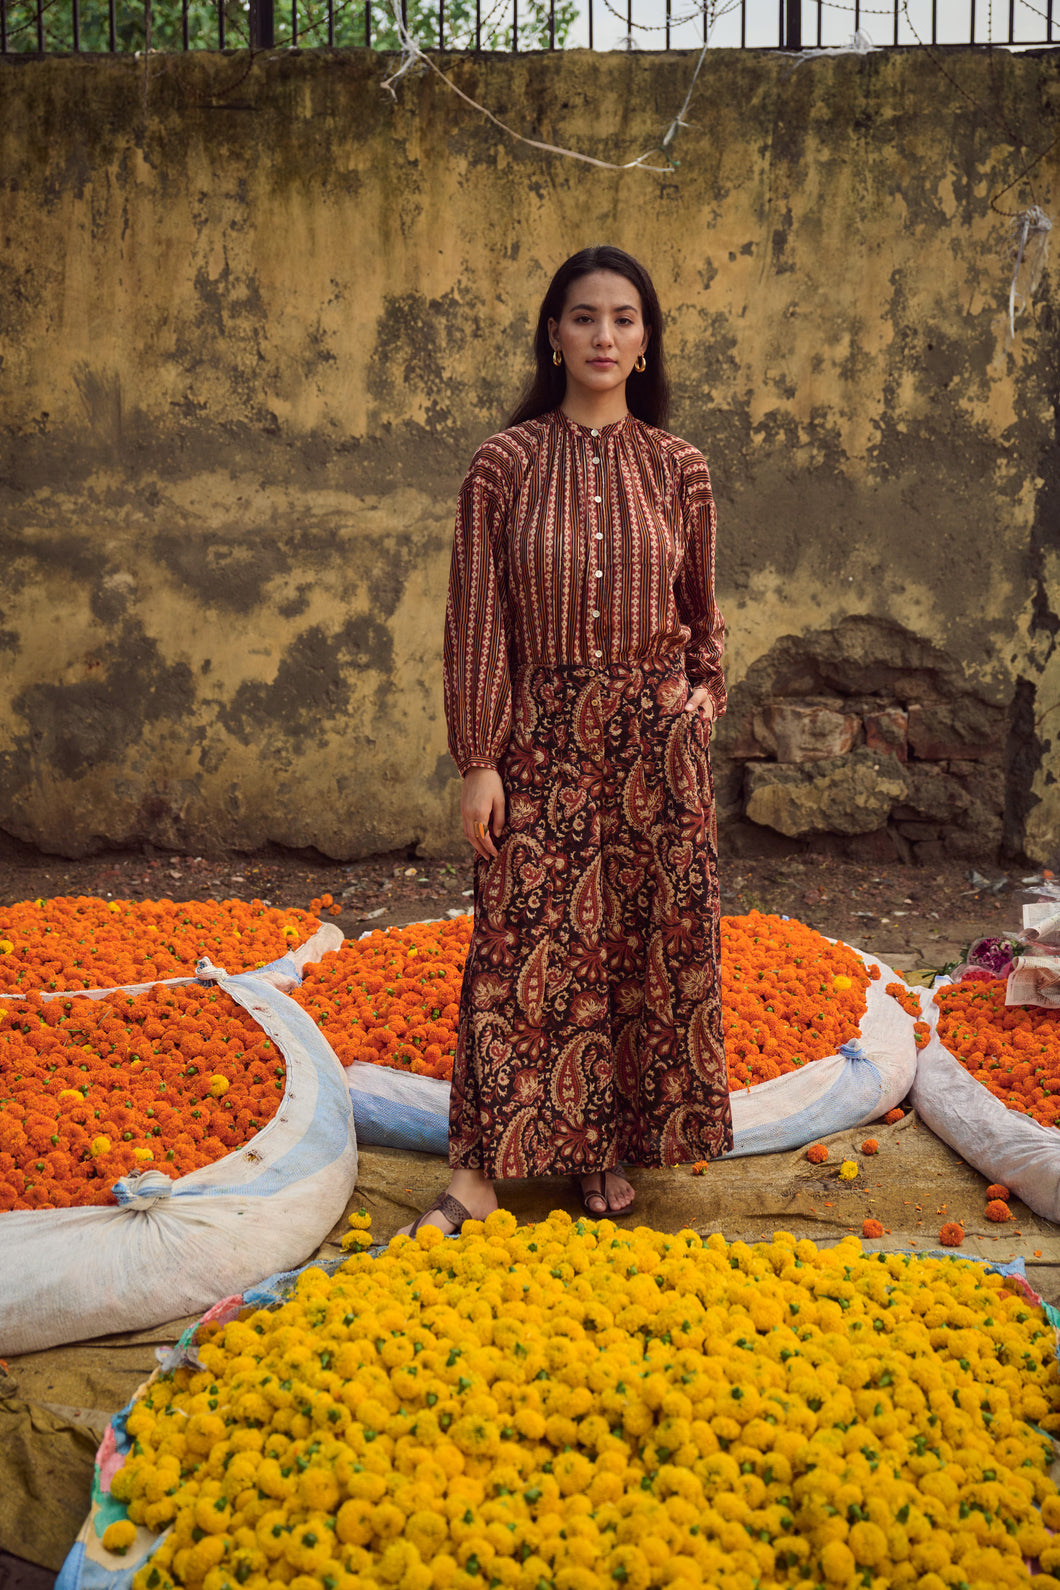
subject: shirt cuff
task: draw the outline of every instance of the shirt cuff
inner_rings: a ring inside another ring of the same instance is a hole
[[[472,757],[457,763],[458,769],[462,777],[470,770],[478,768],[497,771],[497,762],[493,759]]]

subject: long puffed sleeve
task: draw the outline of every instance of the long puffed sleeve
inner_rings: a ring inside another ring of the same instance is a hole
[[[685,650],[686,674],[693,687],[706,686],[718,717],[725,711],[727,695],[721,663],[725,634],[724,619],[716,604],[714,586],[716,533],[716,511],[706,462],[698,454],[684,461],[680,501],[685,540],[684,559],[674,591],[681,620],[692,631]]]
[[[444,700],[450,752],[462,776],[472,767],[495,768],[511,734],[511,686],[503,581],[507,561],[504,540],[507,512],[504,470],[483,449],[476,457],[464,482],[458,505],[450,570],[443,653]]]

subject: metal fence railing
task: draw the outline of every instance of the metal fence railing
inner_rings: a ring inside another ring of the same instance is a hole
[[[396,15],[423,49],[525,52],[575,47],[668,50],[711,46],[788,50],[945,45],[990,45],[1019,48],[1056,45],[1052,0],[892,0],[865,5],[859,0],[641,0],[0,0],[0,54],[122,53],[149,50],[172,51],[364,46],[388,52],[402,47]]]

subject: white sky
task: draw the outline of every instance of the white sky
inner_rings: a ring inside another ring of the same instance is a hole
[[[628,35],[627,6],[632,4],[633,36],[639,49],[653,50],[665,48],[666,0],[592,0],[595,49],[623,47],[621,41]],[[966,45],[969,41],[973,4],[975,8],[975,43],[1008,42],[1009,0],[936,0],[937,42]],[[821,18],[821,43],[824,48],[849,45],[855,30],[855,5],[802,0],[803,49],[816,46],[819,9]],[[703,14],[695,0],[671,0],[671,48],[698,49],[703,43]],[[747,0],[746,45],[775,45],[778,41],[779,0]],[[932,0],[908,0],[899,17],[898,45],[932,42]],[[1014,0],[1014,34],[1017,42],[1046,40],[1048,0]],[[861,8],[858,26],[878,48],[895,44],[893,8],[881,9],[886,0],[869,0]],[[716,0],[717,15],[709,33],[712,46],[735,47],[740,45],[740,9],[736,0]],[[580,13],[567,43],[584,47],[589,43],[584,0],[580,0]],[[1053,38],[1060,44],[1060,0],[1054,0]]]

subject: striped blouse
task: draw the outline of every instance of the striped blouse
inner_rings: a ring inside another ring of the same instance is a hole
[[[581,426],[556,410],[490,438],[477,451],[463,485],[456,520],[444,638],[444,690],[450,752],[462,775],[471,767],[495,767],[510,737],[512,673],[524,666],[602,666],[683,652],[690,686],[706,685],[718,714],[725,710],[725,687],[720,666],[725,626],[714,599],[715,511],[706,461],[694,447],[629,415],[599,430]]]

